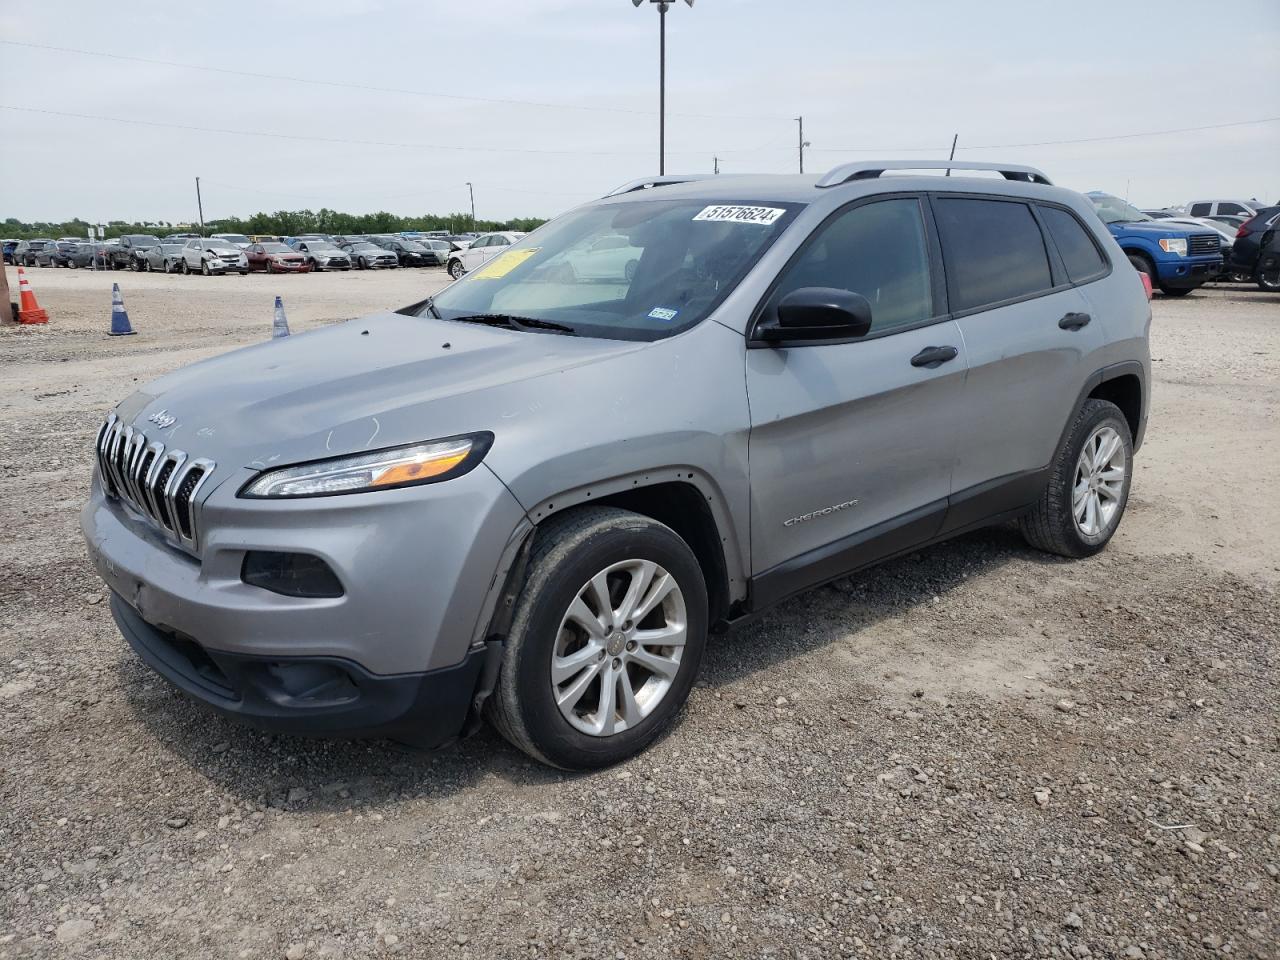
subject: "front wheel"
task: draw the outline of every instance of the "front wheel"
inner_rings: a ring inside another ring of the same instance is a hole
[[[706,641],[708,617],[707,592],[702,572],[691,549],[672,529],[647,517],[615,508],[593,507],[557,517],[538,528],[527,577],[519,596],[496,687],[487,702],[487,715],[500,733],[514,745],[540,761],[566,769],[592,769],[613,765],[643,750],[659,737],[682,707],[693,684]]]
[[[1158,286],[1156,269],[1152,263],[1144,256],[1136,254],[1128,254],[1127,257],[1132,266],[1139,272],[1146,274],[1154,287]]]
[[[465,272],[461,260],[454,260],[449,263],[448,272],[452,279],[456,280],[461,278]]]
[[[189,263],[184,259],[182,259],[180,267],[180,273],[184,275],[189,275],[191,272]]]
[[[210,268],[207,260],[203,260],[201,264],[201,273],[205,276],[211,276],[212,272]]]
[[[1267,292],[1280,292],[1280,257],[1273,261],[1265,264],[1259,268],[1256,282],[1260,290]]]
[[[171,261],[166,259],[163,264],[163,271],[165,274],[169,274],[173,272]]]
[[[1053,463],[1051,476],[1041,499],[1019,522],[1023,536],[1033,546],[1065,557],[1078,558],[1089,556],[1101,550],[1115,533],[1126,507],[1131,484],[1133,453],[1130,429],[1122,411],[1111,402],[1090,398],[1082,406],[1068,430]]]

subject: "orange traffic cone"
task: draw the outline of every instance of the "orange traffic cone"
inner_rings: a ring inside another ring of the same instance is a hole
[[[19,265],[18,270],[20,301],[18,317],[19,322],[25,324],[41,324],[49,322],[47,312],[39,306],[35,296],[25,275],[23,268]]]

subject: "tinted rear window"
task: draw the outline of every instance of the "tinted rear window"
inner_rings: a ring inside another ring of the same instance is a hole
[[[952,311],[966,310],[1046,291],[1052,286],[1049,263],[1040,229],[1029,207],[1020,202],[941,197],[934,204],[948,274]]]
[[[1069,277],[1074,283],[1095,277],[1105,271],[1105,263],[1096,245],[1076,218],[1068,212],[1057,208],[1041,207],[1040,211],[1061,257]]]

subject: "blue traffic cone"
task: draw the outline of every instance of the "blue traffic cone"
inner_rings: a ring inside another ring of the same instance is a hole
[[[132,335],[136,333],[131,326],[118,283],[113,283],[112,298],[112,310],[110,336],[117,336]]]
[[[274,309],[274,316],[272,332],[272,339],[290,336],[290,332],[281,297],[276,295]]]

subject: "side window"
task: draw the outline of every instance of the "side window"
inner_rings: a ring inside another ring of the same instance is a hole
[[[489,242],[490,237],[481,237],[474,241],[471,245],[470,249],[480,249],[486,247]]]
[[[1210,212],[1211,208],[1211,204],[1206,202],[1192,204],[1188,213],[1190,216],[1199,217],[1207,216]]]
[[[919,201],[914,198],[899,198],[874,202],[851,209],[820,228],[808,246],[789,267],[773,297],[775,303],[791,291],[807,287],[826,287],[844,289],[865,296],[872,306],[872,333],[927,320],[934,314],[926,236]]]
[[[1217,214],[1222,215],[1248,215],[1248,211],[1244,207],[1239,204],[1231,202],[1220,202],[1217,206]]]
[[[502,236],[494,236],[490,238],[489,246],[501,246],[510,245],[511,241],[507,238]]]
[[[1067,211],[1057,208],[1040,206],[1040,212],[1062,259],[1068,275],[1074,283],[1095,277],[1105,271],[1105,262],[1096,245],[1076,218]]]
[[[951,308],[955,311],[971,309],[1049,290],[1052,285],[1049,263],[1041,231],[1029,207],[1021,202],[961,198],[938,198],[934,205],[951,291]]]

